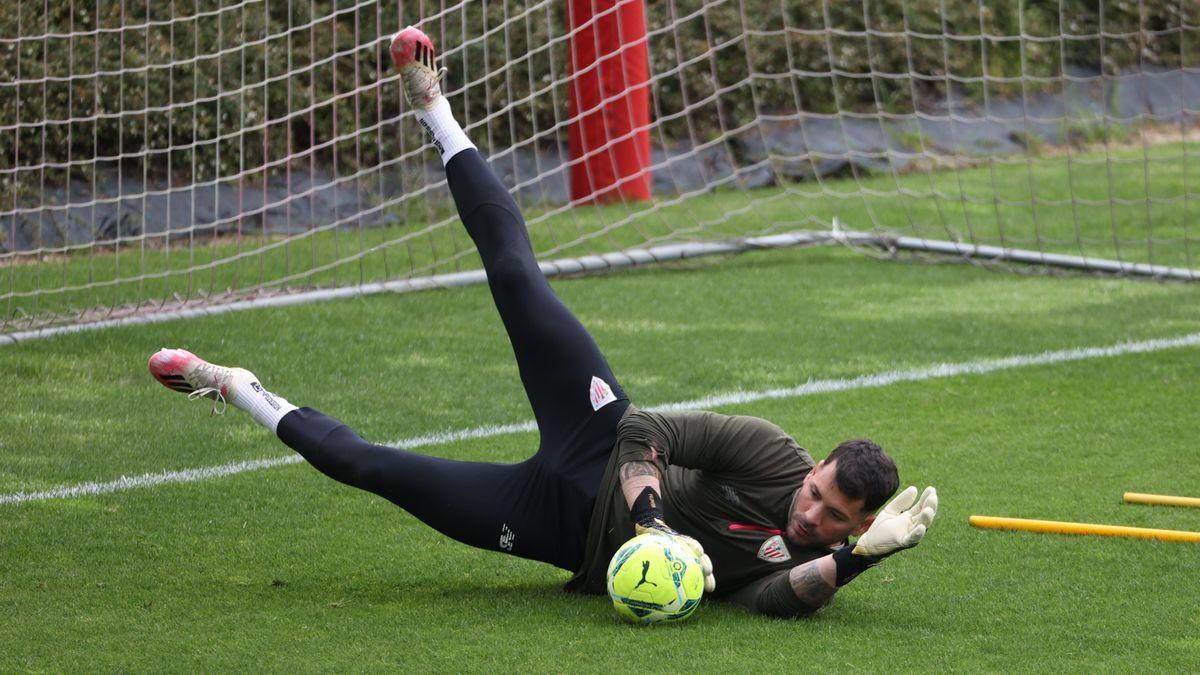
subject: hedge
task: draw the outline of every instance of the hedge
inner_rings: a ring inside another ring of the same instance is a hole
[[[233,174],[317,145],[320,163],[372,164],[414,146],[412,130],[383,123],[400,113],[397,85],[374,86],[388,72],[385,38],[362,44],[355,36],[389,35],[403,23],[396,2],[229,0],[69,3],[20,0],[0,14],[0,173],[5,204],[12,204],[12,190],[110,168],[180,181],[200,181]],[[968,97],[1019,95],[1072,67],[1112,73],[1152,64],[1168,67],[1200,66],[1196,9],[1188,0],[1034,0],[999,2],[940,0],[880,0],[871,2],[772,0],[648,0],[656,112],[662,117],[687,106],[694,114],[663,125],[667,137],[716,134],[750,120],[757,111],[910,111],[944,98],[949,87]],[[538,3],[470,1],[422,24],[447,50],[452,90],[471,83],[454,101],[465,121],[488,121],[474,132],[492,146],[534,136],[547,141],[565,109],[564,1]],[[16,167],[93,158],[111,159],[66,170],[12,171]],[[753,87],[718,97],[721,89],[743,83],[753,73]],[[118,161],[146,150],[146,159]]]

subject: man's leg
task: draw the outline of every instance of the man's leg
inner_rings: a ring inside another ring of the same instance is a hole
[[[431,457],[366,442],[341,422],[309,408],[297,408],[285,399],[266,390],[249,370],[213,365],[182,349],[163,349],[150,359],[149,370],[163,385],[192,397],[212,397],[247,412],[328,477],[386,498],[445,535],[472,546],[504,552],[574,570],[579,561],[576,547],[558,534],[573,529],[574,523],[565,523],[553,489],[528,490],[529,485],[552,485],[542,479],[540,462],[531,461],[510,465],[464,462]]]
[[[523,219],[510,195],[478,152],[470,148],[455,155],[446,166],[448,181],[461,217],[482,258],[492,295],[510,340],[522,380],[546,448],[562,446],[602,408],[627,399],[604,356],[585,328],[554,293],[534,257]]]
[[[578,447],[581,434],[590,437],[588,426],[613,429],[628,401],[604,357],[587,331],[555,295],[535,259],[526,227],[516,203],[460,128],[439,88],[445,70],[437,68],[432,44],[424,34],[411,26],[397,35],[391,43],[392,58],[402,77],[407,100],[439,151],[446,168],[448,182],[462,220],[482,258],[492,295],[513,347],[520,375],[542,436],[540,454],[558,468],[580,458],[590,464],[607,459],[607,449],[598,457],[579,457],[587,448]]]
[[[557,515],[553,509],[542,509],[522,487],[530,480],[529,463],[503,464],[458,461],[428,456],[367,442],[342,422],[309,408],[299,408],[283,418],[276,431],[279,438],[321,472],[338,481],[382,496],[438,531],[462,543],[485,549],[505,552],[565,567],[555,539],[535,536],[536,532],[557,531]],[[525,535],[517,542],[516,532]]]

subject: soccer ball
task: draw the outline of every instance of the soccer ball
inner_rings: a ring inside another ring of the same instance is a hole
[[[667,535],[658,533],[645,533],[627,541],[614,555],[607,570],[607,589],[617,612],[621,617],[632,622],[644,624],[682,621],[692,614],[700,602],[704,588],[704,577],[700,562],[687,546]]]

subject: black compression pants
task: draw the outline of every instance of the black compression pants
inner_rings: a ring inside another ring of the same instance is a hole
[[[616,426],[629,403],[595,342],[550,288],[534,257],[526,228],[516,204],[477,151],[471,148],[455,155],[446,166],[449,185],[461,217],[482,258],[491,292],[509,337],[540,434],[540,447],[530,459],[516,464],[473,463],[430,457],[367,442],[339,421],[307,407],[290,412],[278,424],[277,435],[323,474],[389,499],[441,533],[467,544],[545,562],[573,571],[582,564],[591,511],[616,437]],[[609,386],[616,400],[594,410],[591,395],[594,376]]]

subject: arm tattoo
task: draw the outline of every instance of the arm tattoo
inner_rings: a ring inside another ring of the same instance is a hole
[[[818,567],[818,561],[814,560],[792,568],[789,574],[790,584],[798,599],[806,605],[812,608],[814,612],[832,600],[837,588],[824,579]]]
[[[637,476],[652,476],[658,478],[662,478],[658,469],[653,463],[645,461],[632,461],[626,463],[621,466],[619,476],[622,481]]]

